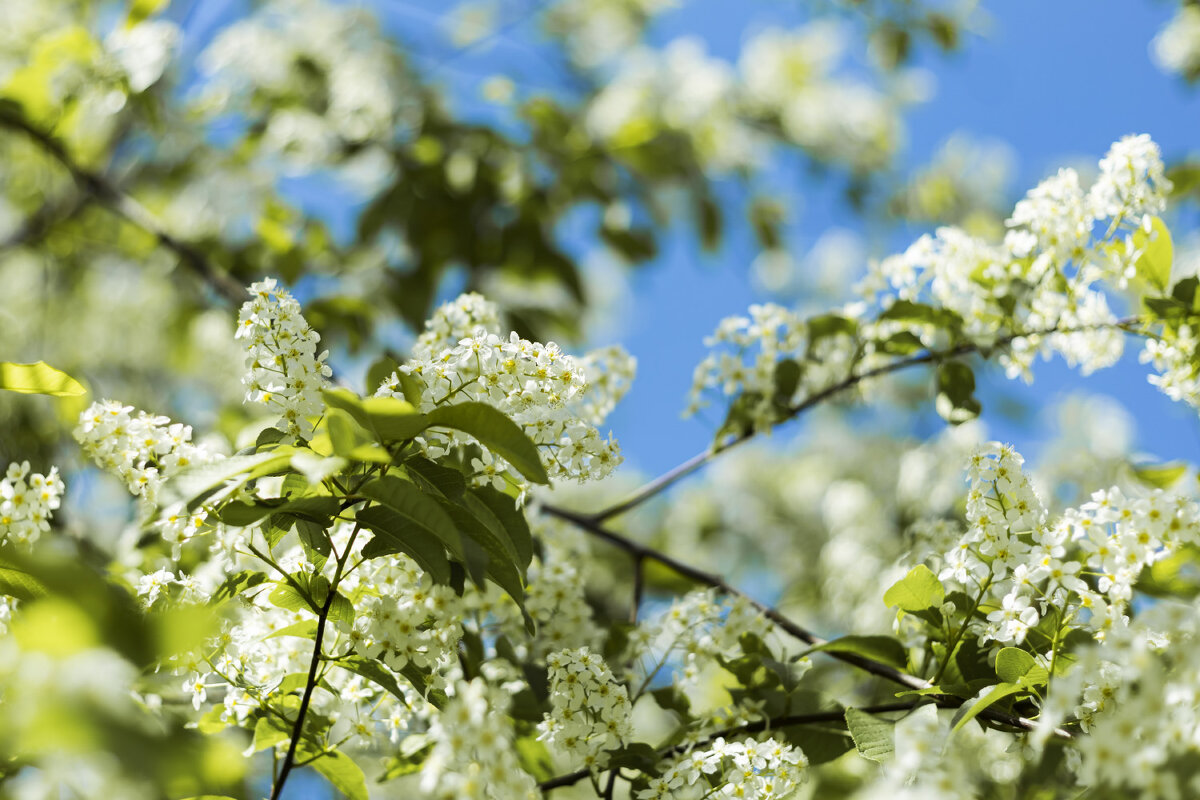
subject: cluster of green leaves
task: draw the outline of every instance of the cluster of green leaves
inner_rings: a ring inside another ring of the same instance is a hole
[[[459,431],[508,461],[528,482],[548,482],[536,448],[517,425],[491,406],[468,402],[419,413],[408,401],[389,397],[362,398],[345,389],[325,390],[327,408],[310,442],[284,443],[278,430],[268,428],[253,446],[232,457],[185,471],[166,486],[167,502],[185,501],[189,509],[208,508],[222,524],[238,527],[259,525],[268,548],[254,551],[263,561],[263,570],[246,570],[230,576],[212,599],[218,606],[264,592],[270,603],[285,610],[306,610],[316,617],[274,633],[311,640],[319,655],[317,672],[289,674],[265,697],[253,723],[255,752],[290,740],[313,683],[320,684],[328,668],[353,671],[403,700],[397,677],[383,662],[352,651],[333,657],[322,650],[320,620],[353,624],[363,588],[347,596],[340,588],[350,549],[337,553],[329,532],[340,520],[371,536],[360,554],[366,560],[404,552],[434,580],[462,594],[468,581],[479,586],[493,581],[523,610],[526,573],[533,556],[533,538],[514,497],[490,486],[469,485],[471,444],[454,454],[435,460],[424,456],[414,440],[428,430]],[[367,797],[361,770],[330,738],[331,719],[305,707],[295,763],[312,766],[354,800]],[[303,548],[308,566],[291,574],[279,568],[273,549],[293,530]],[[410,663],[399,674],[436,706],[445,701],[440,691],[431,688],[433,674]],[[464,641],[464,665],[477,669],[482,659],[482,641],[474,634]],[[278,497],[260,497],[251,489],[257,479],[282,476],[282,490]],[[201,720],[200,731],[212,734],[227,727],[218,706]],[[332,468],[322,480],[311,481],[305,469],[315,458]],[[324,570],[331,558],[337,560],[332,581]],[[274,567],[282,576],[271,578],[267,568]]]

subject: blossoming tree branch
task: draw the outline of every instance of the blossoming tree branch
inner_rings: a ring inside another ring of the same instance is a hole
[[[26,462],[10,464],[0,487],[4,674],[57,689],[53,700],[5,678],[5,780],[30,792],[105,781],[120,797],[243,797],[234,785],[261,764],[261,794],[279,800],[302,772],[315,771],[345,797],[534,798],[550,796],[784,798],[837,785],[837,767],[855,776],[844,791],[856,797],[1186,796],[1194,790],[1199,639],[1188,569],[1200,544],[1200,507],[1158,473],[1154,490],[1094,485],[1081,505],[1053,514],[1011,444],[959,448],[957,501],[944,513],[912,518],[893,582],[866,589],[891,629],[831,630],[744,590],[744,583],[642,540],[621,521],[737,446],[828,403],[872,400],[894,373],[930,372],[936,412],[957,425],[980,413],[973,369],[988,360],[1029,381],[1040,356],[1059,356],[1085,373],[1113,365],[1130,339],[1140,344],[1151,382],[1176,401],[1200,406],[1197,279],[1171,280],[1172,237],[1160,218],[1169,188],[1157,146],[1144,134],[1114,143],[1091,186],[1064,168],[1016,204],[1001,242],[945,227],[871,268],[854,301],[815,317],[768,304],[722,322],[696,370],[691,411],[717,402],[726,419],[710,449],[673,471],[587,512],[549,488],[600,481],[620,471],[621,451],[604,422],[634,381],[635,361],[617,346],[575,355],[504,329],[497,305],[473,292],[436,308],[405,360],[375,372],[361,393],[334,380],[328,354],[291,293],[273,278],[251,284],[232,328],[242,348],[244,402],[263,422],[231,453],[187,424],[110,398],[91,403],[72,428],[83,454],[137,497],[137,538],[106,564],[73,563],[54,542],[53,515],[76,488]],[[0,376],[7,390],[78,396],[84,387],[48,365],[5,364]],[[589,558],[622,558],[597,603],[587,579]],[[51,741],[59,713],[87,717],[74,742]],[[140,770],[124,764],[119,736],[157,755]],[[76,751],[91,774],[62,779],[57,762]]]

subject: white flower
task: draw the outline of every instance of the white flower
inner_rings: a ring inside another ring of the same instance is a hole
[[[276,427],[297,438],[306,438],[313,432],[310,417],[318,415],[323,408],[321,392],[332,372],[324,362],[329,353],[315,351],[320,338],[305,322],[298,302],[272,279],[266,279],[248,287],[253,299],[242,305],[236,337],[245,341],[247,375],[242,380],[247,389],[244,402],[266,406],[280,415]]]

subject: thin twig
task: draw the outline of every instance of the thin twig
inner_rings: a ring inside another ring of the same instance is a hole
[[[902,359],[850,376],[811,395],[789,410],[779,424],[792,420],[827,400],[856,386],[866,380],[904,370],[910,367],[944,360],[983,351],[1005,347],[1017,339],[1047,336],[1057,333],[1070,333],[1093,329],[1101,326],[1091,325],[1064,331],[1057,328],[1006,335],[987,346],[977,343],[964,343],[943,351],[927,351],[921,354]],[[755,437],[755,430],[747,430],[722,442],[718,442],[644,485],[626,499],[588,516],[599,523],[631,510],[702,467],[718,455]],[[1120,320],[1112,326],[1128,332],[1143,321],[1138,316]]]
[[[645,557],[640,554],[634,554],[633,598],[630,609],[629,620],[630,624],[635,624],[637,623],[644,592],[645,574]]]
[[[303,726],[313,691],[317,683],[317,671],[323,655],[323,634],[331,607],[338,590],[338,585],[342,577],[345,565],[349,558],[354,541],[361,530],[360,526],[356,524],[344,549],[342,555],[338,556],[333,578],[329,583],[326,597],[317,619],[317,630],[315,638],[312,657],[301,702],[291,736],[287,753],[285,757],[277,780],[274,785],[270,800],[279,800],[288,777],[295,763],[296,750],[303,732]],[[312,758],[300,765],[306,764],[317,759]]]
[[[78,164],[60,141],[28,120],[18,111],[14,111],[10,105],[0,105],[0,125],[23,133],[61,164],[82,190],[119,215],[153,236],[163,246],[177,254],[182,263],[220,296],[237,306],[248,298],[244,288],[226,273],[215,266],[197,247],[178,238],[169,232],[155,216],[137,201],[103,176]]]

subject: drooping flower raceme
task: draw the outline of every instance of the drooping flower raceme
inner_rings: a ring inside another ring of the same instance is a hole
[[[626,687],[618,683],[602,658],[587,648],[554,652],[547,657],[549,672],[552,710],[539,725],[540,738],[554,744],[569,755],[572,763],[592,769],[604,768],[607,763],[607,751],[620,747],[632,734],[632,708]]]
[[[675,600],[664,614],[643,621],[630,633],[627,660],[639,666],[651,679],[668,664],[677,663],[676,677],[683,689],[695,688],[704,668],[724,659],[735,659],[743,654],[741,638],[748,634],[764,639],[772,629],[771,623],[743,596],[718,598],[714,589],[694,591]],[[812,664],[807,658],[795,665],[800,670],[807,670]]]
[[[495,324],[499,316],[494,306],[477,295],[465,295],[437,309],[414,349],[414,357],[379,388],[377,394],[404,397],[404,381],[414,381],[420,393],[420,410],[424,412],[443,405],[473,400],[494,405],[521,426],[540,451],[550,478],[568,478],[580,481],[603,478],[622,461],[616,440],[602,438],[596,427],[628,387],[633,371],[633,359],[612,348],[583,361],[564,353],[557,345],[532,342],[512,333],[505,339],[484,324]],[[510,465],[484,448],[480,458],[475,459],[476,482],[503,482]],[[423,437],[427,453],[438,457],[467,440],[456,433],[429,432]],[[589,384],[588,372],[602,377],[595,385]]]
[[[206,447],[193,443],[191,426],[172,422],[167,416],[151,415],[115,401],[106,400],[95,403],[83,412],[73,433],[84,453],[100,467],[123,480],[131,493],[141,499],[143,516],[147,518],[158,505],[158,492],[166,480],[187,467],[211,462],[222,457]],[[180,509],[168,509],[161,521],[163,539],[177,546],[195,535],[205,522],[206,513],[202,508],[191,512]]]
[[[1048,616],[1055,632],[1081,628],[1100,640],[1128,624],[1133,587],[1144,568],[1175,552],[1180,546],[1200,541],[1200,507],[1195,502],[1156,490],[1140,498],[1129,498],[1118,488],[1093,493],[1091,501],[1052,521],[1021,467],[1023,460],[1012,448],[992,443],[973,454],[969,467],[970,487],[967,498],[967,531],[934,562],[940,579],[947,587],[960,588],[986,611],[986,620],[972,619],[967,629],[982,641],[1018,645]]]
[[[58,509],[65,488],[56,467],[52,467],[48,474],[32,473],[29,462],[11,463],[0,483],[0,542],[26,547],[30,546],[45,532],[49,530],[50,519],[54,510]]]
[[[458,682],[454,696],[432,724],[430,734],[435,744],[421,771],[421,788],[424,795],[441,800],[534,800],[542,797],[534,780],[517,762],[512,726],[507,717],[510,699],[502,692],[478,678],[468,682]]]
[[[245,341],[247,374],[242,381],[247,388],[246,403],[264,405],[280,416],[275,426],[293,437],[306,438],[313,432],[309,417],[319,414],[323,408],[321,391],[333,371],[324,363],[329,351],[316,352],[320,336],[309,327],[302,315],[299,303],[272,278],[252,284],[250,289],[253,299],[242,306],[236,337]]]
[[[1084,188],[1075,170],[1063,169],[1031,190],[1015,207],[1002,242],[987,241],[949,226],[918,239],[907,251],[875,263],[859,286],[864,302],[848,305],[836,313],[809,318],[773,305],[753,306],[748,317],[732,317],[722,322],[708,344],[714,351],[696,368],[690,409],[697,409],[708,395],[716,393],[746,397],[748,422],[760,430],[787,416],[786,410],[842,382],[863,388],[856,376],[891,365],[921,350],[943,350],[959,344],[983,349],[1001,345],[999,358],[1010,377],[1030,377],[1035,358],[1057,353],[1086,373],[1115,364],[1124,350],[1123,332],[1103,287],[1126,288],[1154,234],[1153,215],[1163,211],[1170,188],[1157,144],[1144,135],[1121,138],[1100,162],[1100,174],[1094,185]],[[1169,373],[1161,382],[1188,399],[1196,370],[1181,370],[1182,357],[1167,344],[1151,345],[1149,357]],[[793,375],[776,371],[783,360],[797,362]]]

